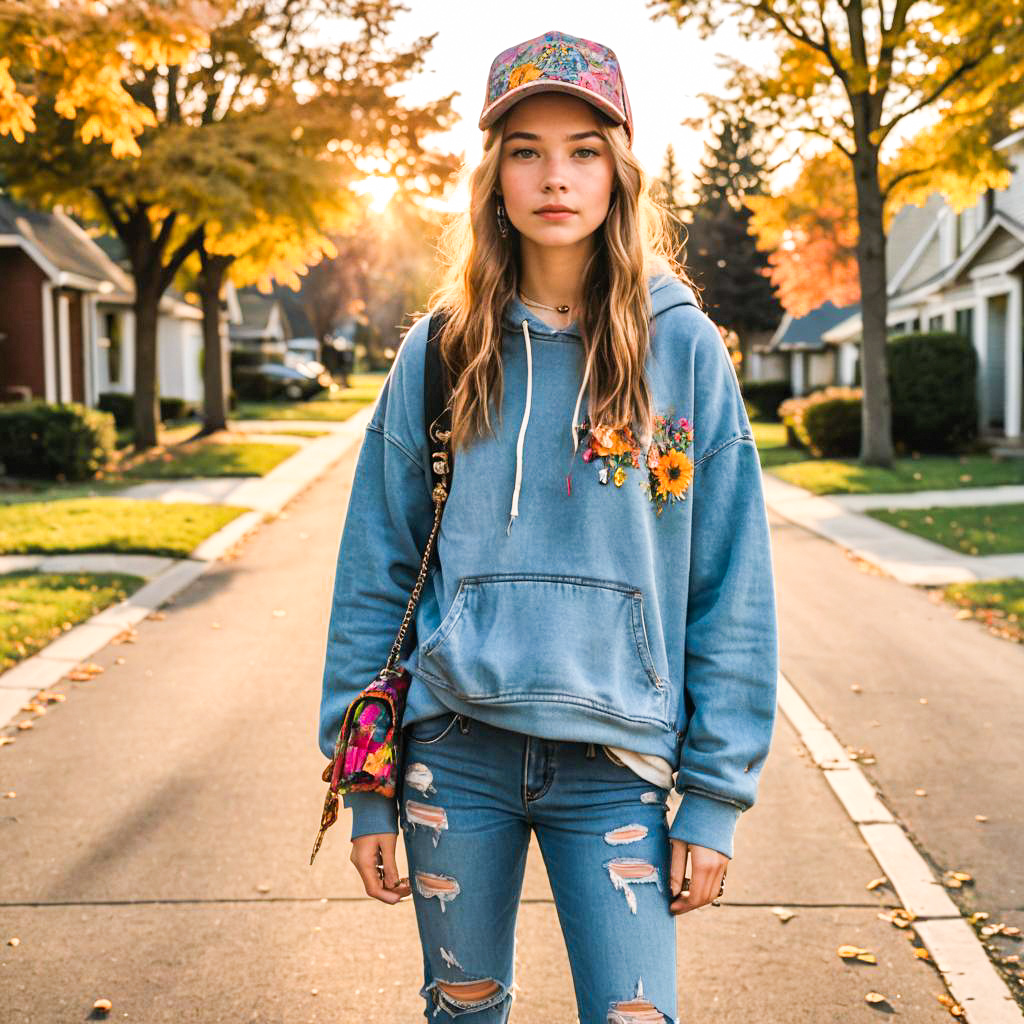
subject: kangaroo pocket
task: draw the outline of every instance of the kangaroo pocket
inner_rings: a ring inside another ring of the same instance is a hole
[[[664,673],[659,675],[647,638],[642,591],[626,583],[585,577],[541,574],[498,574],[462,577],[452,605],[435,631],[423,642],[418,651],[418,669],[434,683],[467,703],[509,704],[550,701],[581,705],[617,718],[672,727],[669,712],[669,685]],[[656,663],[666,663],[663,650]]]

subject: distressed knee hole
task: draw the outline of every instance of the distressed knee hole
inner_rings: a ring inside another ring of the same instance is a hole
[[[449,829],[445,808],[406,799],[404,807],[407,822],[414,832],[418,824],[433,830],[433,845],[437,847],[441,831]]]
[[[621,845],[640,841],[648,835],[648,828],[640,824],[632,823],[609,831],[604,834],[604,841],[610,845]]]
[[[644,996],[643,979],[639,978],[634,996],[628,1000],[614,1002],[610,1005],[607,1017],[607,1024],[665,1024],[667,1017],[663,1014],[649,1001]]]
[[[480,981],[452,983],[438,981],[437,984],[445,993],[462,1002],[479,1002],[492,996],[500,990],[500,985],[492,980],[485,979]]]
[[[665,1024],[666,1016],[656,1009],[653,1004],[644,999],[634,999],[632,1000],[613,1003],[609,1010],[607,1018],[607,1024]]]
[[[624,894],[628,907],[633,914],[637,914],[637,901],[633,886],[651,883],[657,886],[658,892],[662,890],[658,869],[648,861],[636,858],[617,858],[606,862],[604,866],[608,872],[612,886]]]

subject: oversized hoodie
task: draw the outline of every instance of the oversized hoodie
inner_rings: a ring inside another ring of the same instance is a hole
[[[456,451],[451,485],[436,544],[438,556],[417,604],[411,653],[401,662],[413,676],[403,721],[409,723],[453,710],[500,727],[546,738],[596,743],[665,759],[672,767],[681,799],[669,835],[731,856],[738,815],[752,805],[773,729],[778,661],[772,558],[758,455],[731,358],[719,332],[678,278],[662,274],[649,280],[653,312],[646,376],[663,431],[648,440],[610,434],[587,420],[584,348],[578,328],[552,329],[515,298],[503,313],[504,398],[494,433]],[[320,750],[330,758],[346,706],[383,666],[404,614],[433,520],[429,452],[424,426],[423,377],[429,318],[424,316],[406,333],[380,394],[359,454],[339,550],[326,650],[319,732]],[[353,815],[352,836],[398,831],[395,801],[369,792],[343,796]],[[650,466],[661,467],[663,485],[652,487]]]

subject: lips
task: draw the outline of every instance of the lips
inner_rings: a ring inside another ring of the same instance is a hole
[[[540,208],[535,212],[541,215],[548,214],[572,214],[574,211],[567,207],[554,205],[549,205]]]

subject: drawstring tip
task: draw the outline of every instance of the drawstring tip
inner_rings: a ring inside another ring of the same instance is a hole
[[[510,535],[511,528],[515,517],[514,515],[510,517],[506,532],[507,535]]]

